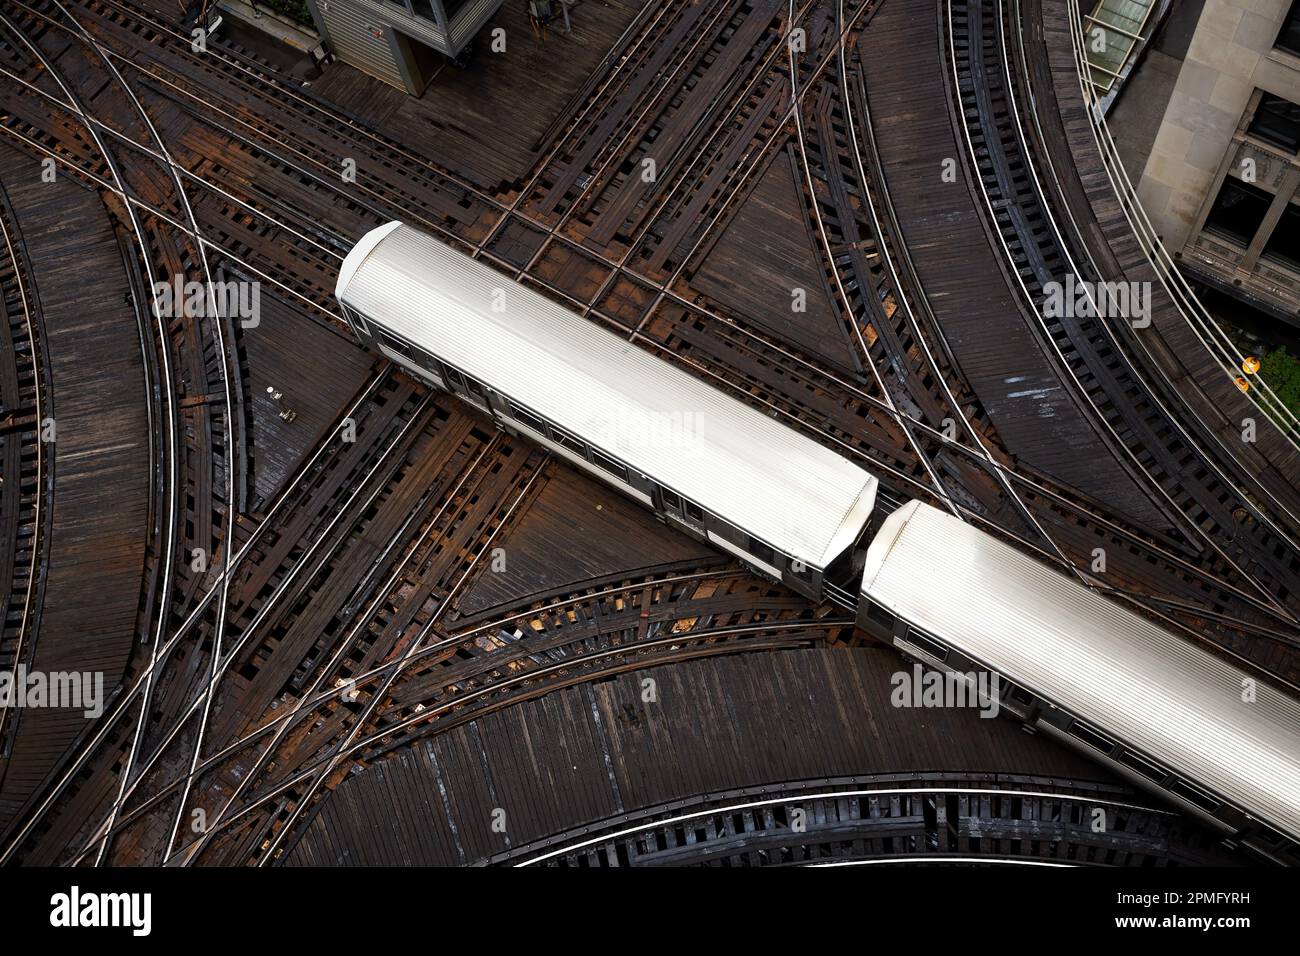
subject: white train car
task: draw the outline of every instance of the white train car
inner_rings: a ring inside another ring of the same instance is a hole
[[[1027,723],[1073,745],[1276,860],[1300,863],[1300,704],[1270,686],[949,514],[912,500],[887,518],[866,553],[858,614],[861,626],[927,665],[954,674],[996,673],[1000,706]]]
[[[394,221],[368,232],[344,259],[335,293],[358,338],[418,375],[489,414],[503,427],[525,436],[651,508],[667,522],[739,557],[756,570],[818,600],[829,594],[852,608],[856,583],[849,563],[874,506],[876,478],[837,454],[421,231]]]

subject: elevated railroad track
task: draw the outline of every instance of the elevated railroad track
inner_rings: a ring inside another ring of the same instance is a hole
[[[140,634],[147,640],[116,701],[0,846],[0,860],[278,863],[329,792],[354,770],[430,735],[543,694],[659,662],[850,641],[851,618],[724,567],[636,568],[602,585],[535,596],[480,623],[458,620],[457,605],[557,465],[383,363],[331,422],[270,503],[256,501],[257,451],[247,354],[258,333],[233,322],[161,316],[148,300],[151,276],[253,281],[346,349],[332,291],[338,263],[359,233],[392,217],[408,220],[858,461],[882,479],[882,503],[918,497],[950,509],[1176,628],[1262,670],[1297,679],[1294,576],[1300,572],[1286,511],[1250,494],[1232,462],[1199,445],[1141,378],[1137,359],[1099,327],[1041,325],[1067,380],[1168,519],[1157,528],[1010,455],[994,418],[966,380],[913,264],[872,128],[882,119],[862,62],[878,3],[783,3],[755,0],[647,8],[542,143],[531,175],[493,190],[431,162],[283,77],[266,62],[216,41],[197,54],[184,30],[130,0],[11,0],[0,20],[0,82],[9,94],[0,133],[99,190],[117,214],[137,270],[137,307],[157,393],[158,517]],[[1011,11],[953,0],[953,124],[970,145],[969,168],[1027,313],[1036,315],[1044,283],[1083,262],[1068,226],[1053,219],[1051,190],[1019,173],[1035,166],[1033,137],[1007,120],[1024,83],[1008,50]],[[691,282],[769,168],[790,166],[802,215],[851,350],[834,363],[699,291]],[[1002,77],[985,98],[974,96],[973,74]],[[806,45],[791,55],[792,27],[806,31]]]

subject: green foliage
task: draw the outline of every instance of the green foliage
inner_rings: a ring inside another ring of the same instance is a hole
[[[1263,360],[1258,375],[1277,394],[1279,398],[1293,413],[1300,415],[1300,361],[1289,354],[1285,347],[1270,351]]]
[[[312,17],[306,0],[253,0],[259,7],[268,8],[307,26],[314,27]]]

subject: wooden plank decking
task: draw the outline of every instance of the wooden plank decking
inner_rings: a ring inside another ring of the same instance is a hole
[[[456,865],[477,861],[502,850],[635,809],[725,789],[828,777],[917,771],[978,772],[996,776],[1030,774],[1069,780],[1115,782],[1098,766],[1049,741],[1022,733],[1015,723],[948,708],[921,711],[891,706],[891,674],[908,666],[889,648],[789,650],[707,659],[629,673],[608,681],[567,689],[501,711],[405,749],[339,785],[287,857],[289,865]],[[642,702],[642,680],[656,680],[658,703]],[[505,810],[506,833],[492,831],[492,812]]]
[[[1012,292],[1000,264],[1003,252],[994,250],[959,164],[956,183],[941,182],[942,160],[959,158],[965,149],[952,126],[940,52],[936,5],[922,0],[887,0],[872,20],[861,42],[871,117],[883,169],[904,237],[930,306],[965,377],[997,427],[1007,451],[1029,465],[1122,511],[1149,527],[1166,527],[1169,521],[1119,464],[1067,387],[1068,376],[1047,353]]]
[[[66,177],[44,184],[37,161],[0,145],[0,175],[15,210],[35,273],[36,290],[47,333],[55,427],[53,520],[48,549],[44,608],[29,667],[34,670],[103,673],[104,695],[110,695],[122,677],[134,641],[148,526],[151,462],[141,346],[136,321],[126,300],[128,281],[110,221],[98,197]],[[80,708],[17,710],[18,732],[10,759],[0,762],[0,832],[6,827],[88,723]]]

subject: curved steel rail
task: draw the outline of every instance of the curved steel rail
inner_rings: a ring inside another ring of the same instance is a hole
[[[612,821],[593,824],[498,854],[483,862],[491,866],[582,865],[583,859],[595,865],[636,865],[635,847],[669,843],[655,835],[673,830],[693,832],[702,838],[691,846],[700,857],[764,854],[759,865],[908,862],[986,862],[984,857],[956,846],[956,820],[938,820],[938,801],[971,799],[977,809],[967,817],[979,821],[981,833],[1000,843],[1017,840],[1029,845],[1020,857],[1000,846],[993,850],[993,859],[1061,865],[1089,864],[1089,860],[1034,859],[1033,844],[1092,846],[1151,855],[1153,838],[1109,826],[1114,821],[1143,819],[1182,827],[1183,818],[1167,810],[1130,801],[1127,796],[1089,786],[1074,786],[1055,780],[1020,779],[1005,788],[964,784],[863,787],[859,777],[834,787],[834,781],[817,781],[804,785],[752,788],[717,797],[704,796],[627,814]],[[1070,805],[1078,820],[1038,818],[1048,832],[1031,835],[995,832],[999,821],[1019,821],[1001,801],[1039,806]],[[829,856],[834,852],[827,844],[852,844],[873,838],[897,840],[899,847],[864,858],[865,850],[847,849],[843,860],[782,858],[796,848],[811,857],[818,846]],[[1180,857],[1187,860],[1224,859],[1227,855],[1205,852],[1198,841],[1212,847],[1220,837],[1192,826],[1188,831],[1191,844]],[[921,826],[911,833],[871,832],[921,815]],[[818,825],[825,819],[839,821],[830,809],[838,804],[850,810],[844,827]],[[772,842],[747,850],[735,845],[752,837],[757,843],[766,834]],[[900,818],[889,812],[897,799],[909,810]],[[1101,809],[1102,830],[1091,829],[1094,809]],[[803,810],[803,830],[795,829],[796,810]],[[733,826],[742,819],[754,827],[738,831]],[[655,850],[647,850],[644,862],[654,865]],[[1154,855],[1167,859],[1181,855],[1172,852]],[[1082,831],[1088,832],[1090,844],[1079,839]],[[920,839],[930,852],[917,852]],[[779,796],[765,796],[775,790],[787,790]]]
[[[1234,380],[1245,356],[1219,327],[1200,302],[1190,284],[1178,269],[1142,206],[1130,178],[1120,159],[1097,96],[1086,79],[1085,39],[1078,0],[1066,0],[1072,24],[1078,26],[1070,31],[1082,96],[1091,120],[1090,127],[1113,190],[1144,252],[1185,320],[1217,363],[1228,381]],[[1277,427],[1283,438],[1300,451],[1300,418],[1286,407],[1267,383],[1261,380],[1259,388],[1245,394]]]

